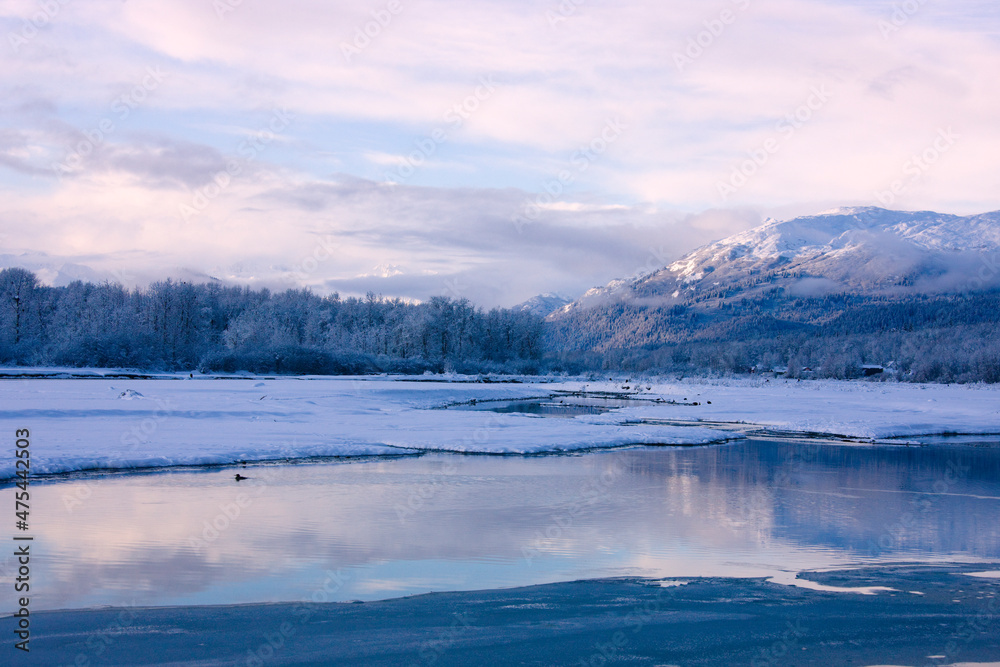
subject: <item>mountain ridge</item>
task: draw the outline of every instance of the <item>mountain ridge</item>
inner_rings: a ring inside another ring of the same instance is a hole
[[[512,310],[527,312],[531,313],[543,318],[559,310],[574,301],[558,294],[550,293],[542,293],[512,307]]]
[[[875,207],[844,207],[823,213],[784,220],[769,219],[757,227],[702,246],[660,270],[632,279],[619,279],[585,293],[582,297],[549,316],[551,320],[580,309],[621,301],[649,305],[688,305],[705,301],[728,302],[779,290],[790,296],[819,296],[838,293],[899,296],[942,293],[1000,285],[1000,275],[995,256],[1000,247],[1000,210],[966,217],[929,211],[892,211]]]

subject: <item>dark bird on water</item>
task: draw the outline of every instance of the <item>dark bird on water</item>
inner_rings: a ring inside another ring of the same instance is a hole
[[[237,482],[242,480],[249,479],[248,477],[243,476],[238,473],[235,475],[235,479]]]

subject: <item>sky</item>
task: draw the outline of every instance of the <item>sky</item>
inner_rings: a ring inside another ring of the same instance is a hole
[[[1000,4],[984,0],[727,0],[678,2],[663,0],[479,0],[463,3],[434,0],[0,0],[0,266],[23,265],[54,285],[75,278],[114,280],[132,286],[170,277],[355,295],[370,291],[417,301],[440,295],[507,307],[546,291],[574,298],[590,287],[664,266],[697,246],[755,226],[767,217],[785,218],[853,204],[970,215],[1000,209]]]

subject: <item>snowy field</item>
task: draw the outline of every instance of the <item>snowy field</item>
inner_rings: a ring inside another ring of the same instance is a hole
[[[701,406],[646,406],[624,409],[616,414],[616,419],[669,419],[732,422],[761,425],[779,432],[803,432],[864,439],[901,438],[911,436],[954,434],[1000,434],[1000,385],[949,385],[820,380],[804,381],[777,379],[730,379],[726,380],[695,380],[678,383],[643,385],[652,387],[651,395],[678,400],[685,399],[700,402]]]
[[[776,431],[801,431],[872,439],[948,433],[1000,433],[1000,392],[993,386],[954,386],[825,381],[743,380],[627,384],[644,399],[662,399],[662,404],[643,403],[604,414],[562,419],[484,411],[441,410],[462,402],[547,397],[559,392],[623,392],[624,383],[540,378],[515,384],[459,382],[465,378],[338,378],[223,378],[166,374],[153,379],[110,377],[108,371],[93,371],[90,378],[14,377],[24,369],[0,370],[0,428],[11,437],[16,429],[31,430],[31,470],[34,475],[93,469],[123,469],[317,457],[409,455],[429,450],[492,454],[536,454],[635,445],[700,445],[718,443],[740,436],[738,431],[691,425],[635,424],[643,420],[730,422],[764,425]],[[13,456],[0,461],[0,480],[14,477]]]

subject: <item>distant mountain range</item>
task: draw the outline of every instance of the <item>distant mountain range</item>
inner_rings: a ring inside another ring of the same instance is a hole
[[[784,221],[767,220],[762,226],[699,248],[660,270],[595,288],[547,316],[546,343],[570,372],[596,367],[645,372],[738,373],[784,369],[794,377],[803,372],[842,379],[883,372],[921,381],[1000,381],[1000,212],[964,217],[927,212],[902,212],[873,208],[845,208],[823,214]]]
[[[202,272],[175,266],[167,275],[157,269],[155,262],[145,258],[128,257],[118,264],[122,268],[115,270],[107,267],[114,266],[106,257],[88,256],[77,258],[54,255],[37,251],[24,251],[16,254],[10,253],[0,253],[0,269],[19,267],[33,272],[43,284],[58,287],[64,287],[76,281],[87,282],[97,284],[109,282],[127,285],[146,284],[169,278],[175,281],[184,281],[196,284],[212,282],[219,282],[217,278]],[[94,262],[93,265],[80,262]],[[131,268],[125,269],[126,264]]]
[[[591,290],[550,317],[616,302],[656,305],[730,302],[780,292],[786,296],[814,297],[842,293],[888,296],[958,292],[1000,285],[1000,212],[964,217],[928,212],[903,212],[872,208],[843,208],[827,213],[784,221],[769,220],[758,227],[699,248],[661,270],[630,280],[618,280]]]
[[[524,302],[513,307],[513,310],[528,312],[537,315],[541,317],[545,317],[555,312],[572,303],[572,300],[555,294],[547,293],[533,297]]]
[[[556,294],[542,294],[514,307],[509,323],[483,330],[506,331],[506,346],[519,328],[535,337],[519,351],[490,343],[490,363],[506,363],[511,354],[558,372],[620,371],[682,374],[784,372],[791,377],[896,377],[918,381],[1000,382],[1000,212],[965,217],[929,212],[903,212],[872,208],[844,208],[817,215],[783,221],[769,220],[758,227],[699,248],[667,266],[591,289],[574,302]],[[143,284],[146,277],[98,270],[79,262],[35,252],[0,255],[0,269],[15,265],[35,272],[44,284],[58,286],[77,281]],[[94,339],[80,338],[69,328],[64,343],[91,347],[64,357],[72,364],[126,350]],[[365,354],[384,354],[389,340],[411,341],[412,335],[388,335],[376,325],[363,341],[381,341],[382,348],[362,349]],[[224,283],[205,274],[181,270],[172,275],[175,281]],[[395,266],[379,266],[375,273],[387,277],[399,272]],[[49,313],[48,307],[25,310],[40,319]],[[261,329],[269,336],[284,330],[268,324]],[[163,293],[179,288],[173,283],[153,287]],[[529,312],[545,319],[545,326],[519,313]],[[8,318],[15,328],[12,340],[17,344],[19,320]],[[425,335],[419,357],[429,354]],[[467,333],[455,339],[469,341]]]

